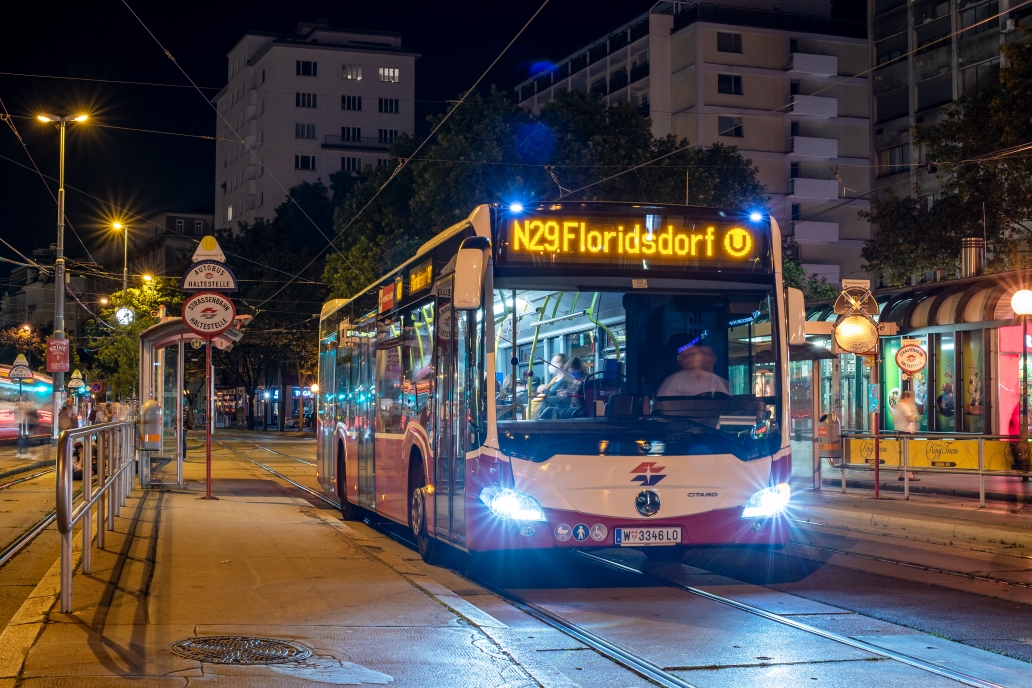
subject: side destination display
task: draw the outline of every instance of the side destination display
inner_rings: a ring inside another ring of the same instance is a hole
[[[504,261],[508,263],[526,263],[557,265],[592,264],[623,265],[640,269],[648,266],[691,267],[765,272],[772,270],[768,221],[762,220],[752,221],[748,217],[716,219],[656,214],[586,214],[582,216],[528,212],[525,216],[511,215],[504,219]]]
[[[234,304],[229,298],[215,292],[202,292],[187,298],[182,307],[182,317],[185,324],[193,331],[203,336],[212,337],[228,330],[233,324],[236,317],[236,312]]]
[[[213,291],[228,292],[234,292],[238,291],[237,281],[231,269],[223,263],[213,260],[204,260],[195,263],[187,269],[181,281],[180,290],[186,292]]]

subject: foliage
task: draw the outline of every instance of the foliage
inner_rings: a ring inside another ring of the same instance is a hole
[[[404,169],[367,167],[357,178],[335,177],[335,251],[327,256],[324,277],[333,295],[350,297],[406,258],[441,229],[464,219],[477,204],[548,201],[557,199],[684,203],[686,176],[692,204],[763,209],[765,201],[756,168],[733,148],[718,144],[705,149],[673,136],[654,138],[650,123],[627,102],[607,106],[597,94],[563,91],[536,116],[511,102],[505,94],[493,89],[486,97],[474,93],[452,114],[428,145]],[[419,141],[401,136],[390,150],[393,160],[411,157]],[[429,119],[432,127],[439,125],[443,115]],[[632,167],[662,157],[653,163],[627,172]]]
[[[108,303],[98,312],[97,317],[86,322],[85,332],[91,349],[95,349],[93,377],[107,379],[109,390],[125,399],[135,392],[139,371],[139,334],[160,321],[149,314],[165,304],[168,314],[177,314],[183,299],[176,280],[156,278],[138,288],[132,286],[125,292],[119,290],[111,295]],[[134,311],[134,320],[127,325],[121,325],[115,319],[115,311],[126,305]]]
[[[30,365],[44,366],[46,353],[46,343],[43,336],[37,328],[31,326],[26,330],[22,326],[14,325],[0,331],[0,362],[7,364],[13,364],[16,357],[20,354],[25,354]],[[37,368],[42,371],[43,367]]]
[[[914,130],[914,143],[925,148],[925,159],[935,162],[943,195],[929,208],[922,201],[890,195],[872,200],[871,210],[859,214],[879,228],[876,237],[864,248],[865,270],[882,275],[886,282],[898,285],[910,275],[943,267],[952,268],[959,261],[961,240],[965,236],[985,237],[987,244],[987,271],[1001,271],[1027,266],[1032,230],[1032,160],[1023,149],[1010,155],[999,155],[1011,147],[1025,147],[1032,138],[1032,44],[1027,32],[1022,43],[1004,43],[1002,50],[1012,65],[1000,70],[1000,82],[975,94],[964,96],[947,109],[945,119],[939,124]]]
[[[793,237],[788,237],[783,240],[782,255],[782,267],[785,286],[800,289],[804,294],[806,303],[817,302],[831,299],[839,294],[839,290],[828,282],[825,277],[816,273],[811,273],[808,277],[801,262],[798,258],[798,245]]]
[[[239,283],[240,290],[235,296],[239,314],[254,315],[245,330],[245,336],[228,352],[215,351],[216,367],[232,383],[245,388],[249,401],[247,408],[247,428],[253,428],[253,406],[250,402],[260,381],[274,379],[276,367],[282,362],[288,362],[297,374],[299,384],[305,384],[307,376],[313,376],[317,367],[318,314],[328,292],[320,279],[323,264],[317,259],[332,230],[333,205],[339,191],[330,195],[326,186],[320,181],[314,184],[304,183],[291,189],[290,194],[297,203],[287,200],[276,209],[275,217],[270,221],[260,219],[250,224],[240,223],[236,229],[217,232],[216,236]]]

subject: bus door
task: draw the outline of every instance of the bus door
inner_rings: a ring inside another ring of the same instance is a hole
[[[377,323],[375,317],[357,326],[358,337],[355,345],[357,355],[352,358],[350,393],[354,395],[354,406],[356,410],[355,424],[358,468],[358,501],[361,506],[374,510],[376,506],[375,491],[375,466],[374,457],[376,406],[375,372]]]
[[[465,346],[465,336],[461,330],[466,318],[457,318],[452,305],[452,277],[438,282],[437,299],[437,321],[434,368],[436,377],[434,444],[435,468],[435,532],[437,536],[464,548],[466,537],[465,508],[465,452],[461,445],[463,434],[461,430],[464,383],[459,374],[457,363],[459,346]]]

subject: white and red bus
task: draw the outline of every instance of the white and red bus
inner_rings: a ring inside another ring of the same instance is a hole
[[[780,229],[766,214],[682,206],[559,202],[522,207],[478,206],[467,219],[441,232],[407,261],[352,298],[329,301],[321,311],[317,424],[319,481],[339,495],[346,519],[370,513],[411,527],[425,560],[435,560],[445,546],[471,551],[638,546],[650,557],[669,558],[694,545],[782,545],[788,536],[785,518],[791,470],[787,400],[787,346],[803,338],[802,294],[782,286]]]

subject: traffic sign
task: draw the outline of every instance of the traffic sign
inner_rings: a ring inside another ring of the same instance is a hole
[[[926,367],[928,358],[924,349],[918,344],[907,343],[900,348],[897,352],[895,358],[897,366],[905,373],[913,374],[918,372]]]
[[[85,388],[85,383],[79,370],[75,370],[72,374],[66,386],[72,390],[79,390]]]
[[[91,384],[91,391],[97,393],[99,393],[102,389],[102,384],[99,382],[95,382]]]
[[[48,372],[67,372],[69,369],[69,340],[62,338],[52,338],[47,341],[47,347],[46,368]]]
[[[24,354],[19,354],[16,359],[11,369],[8,374],[9,379],[14,380],[29,380],[33,379],[33,373]]]
[[[221,262],[209,259],[195,263],[187,269],[181,281],[180,290],[188,292],[210,291],[227,292],[236,292],[238,288],[235,276],[228,266]]]
[[[192,259],[195,263],[208,260],[212,260],[222,263],[226,260],[225,255],[221,249],[215,237],[209,235],[202,238],[199,243],[198,247],[193,255]]]
[[[204,344],[204,340],[199,338],[195,338],[191,340],[191,346],[194,350],[198,350],[202,348]]]
[[[183,321],[191,330],[200,335],[210,337],[220,334],[230,328],[233,324],[236,314],[235,306],[229,298],[216,292],[203,292],[191,296],[183,303],[182,310]]]

